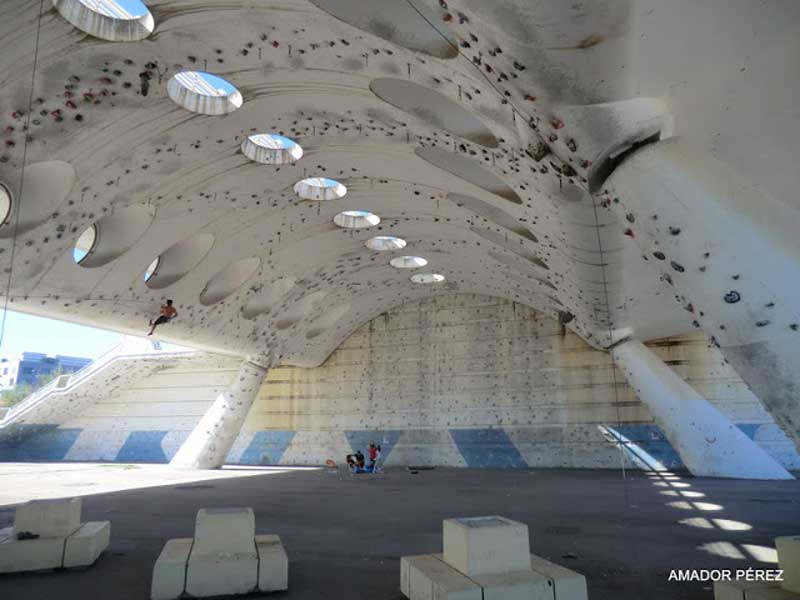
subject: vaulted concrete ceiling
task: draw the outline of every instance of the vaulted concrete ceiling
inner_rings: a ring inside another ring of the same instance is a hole
[[[800,5],[790,1],[710,0],[705,1],[609,0],[568,3],[558,0],[149,0],[150,17],[123,21],[91,14],[91,0],[8,0],[0,3],[0,179],[11,196],[11,208],[0,231],[0,259],[6,278],[0,285],[10,308],[129,332],[141,332],[165,298],[174,298],[180,318],[158,331],[163,339],[216,351],[255,355],[270,353],[286,364],[317,365],[358,326],[399,303],[449,291],[490,294],[520,302],[562,320],[593,345],[603,348],[627,334],[646,339],[690,331],[693,318],[666,278],[644,260],[626,221],[603,207],[602,184],[619,155],[634,145],[677,134],[724,161],[781,201],[797,207],[795,156],[800,124],[797,111]],[[172,77],[187,70],[213,72],[240,93],[206,98],[186,91]],[[335,179],[346,187],[346,195],[323,200],[302,199],[295,184],[307,177]],[[302,146],[302,158],[243,144],[251,134],[285,135]],[[369,211],[381,218],[378,225],[354,229],[338,227],[333,217],[346,210]],[[404,238],[405,248],[379,252],[364,245],[374,235]],[[94,224],[97,236],[80,265],[72,258],[76,241]],[[417,269],[394,268],[389,261],[404,255],[425,257],[429,264]],[[443,274],[444,282],[414,283],[412,274]],[[158,268],[146,283],[143,275],[158,256]]]

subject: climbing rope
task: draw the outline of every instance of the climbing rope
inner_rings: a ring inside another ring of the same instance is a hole
[[[11,237],[12,241],[10,253],[8,273],[2,313],[2,320],[0,324],[0,349],[4,340],[6,321],[10,296],[17,239],[17,232],[21,210],[21,204],[24,193],[24,179],[27,162],[28,145],[30,138],[31,117],[34,95],[34,88],[38,66],[39,47],[42,18],[43,14],[44,0],[40,0],[36,31],[32,73],[25,123],[22,162],[20,174],[20,179],[16,196],[12,201],[17,203]],[[12,210],[15,208],[12,203]]]

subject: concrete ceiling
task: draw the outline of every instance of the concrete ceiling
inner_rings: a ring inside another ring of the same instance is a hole
[[[41,18],[39,1],[9,0],[0,3],[0,181],[12,192],[12,210],[0,231],[1,289],[12,309],[135,333],[142,332],[165,298],[174,298],[180,317],[157,332],[162,339],[219,352],[271,356],[285,364],[318,365],[360,324],[403,302],[451,291],[498,295],[564,320],[592,345],[603,347],[631,333],[642,340],[690,331],[693,320],[657,269],[649,269],[626,226],[594,199],[613,154],[647,138],[680,135],[745,174],[756,185],[795,209],[800,205],[795,189],[800,50],[800,5],[790,1],[713,0],[672,2],[613,0],[566,3],[559,0],[274,0],[148,0],[154,31],[138,42],[105,41],[71,25],[133,39],[149,30],[83,18],[79,0],[44,0]],[[241,92],[241,106],[214,104],[217,115],[198,114],[176,104],[169,96],[168,81],[182,70],[204,70],[223,77]],[[242,142],[255,133],[285,134],[303,147],[302,159],[277,165],[254,162],[241,151]],[[321,201],[303,200],[294,185],[305,177],[332,177],[348,188],[345,197]],[[367,210],[381,217],[378,226],[342,230],[332,219],[343,210]],[[98,236],[92,252],[78,266],[71,255],[79,235],[96,222]],[[376,252],[364,246],[375,235],[398,235],[409,243],[402,251]],[[396,269],[388,262],[399,255],[423,256],[430,262],[422,269]],[[421,272],[442,273],[445,283],[414,284],[409,276]],[[159,255],[157,274],[146,284],[142,274]]]

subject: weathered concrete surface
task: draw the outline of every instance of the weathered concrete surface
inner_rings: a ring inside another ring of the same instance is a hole
[[[176,468],[215,469],[223,465],[239,433],[267,373],[267,367],[248,361],[242,364],[236,377],[228,389],[219,395],[169,463]]]
[[[86,589],[93,589],[98,600],[140,600],[148,596],[152,567],[167,538],[191,537],[198,508],[238,503],[254,507],[258,529],[279,534],[292,561],[288,587],[293,598],[316,600],[329,596],[332,589],[353,600],[398,599],[400,556],[441,552],[441,521],[448,517],[500,513],[529,525],[534,553],[586,575],[590,598],[619,598],[639,600],[708,600],[711,593],[702,582],[667,582],[670,568],[777,568],[774,563],[758,563],[747,547],[773,547],[774,539],[800,520],[800,482],[758,482],[670,478],[631,473],[624,480],[619,473],[551,470],[511,471],[459,469],[437,469],[415,475],[389,468],[385,477],[340,478],[321,471],[287,473],[174,485],[85,497],[84,518],[113,520],[114,534],[107,552],[85,573],[3,577],[0,581],[0,594],[12,598],[86,598]],[[712,553],[729,543],[746,558],[731,558]],[[0,526],[12,523],[13,509],[0,510]],[[340,516],[358,513],[358,527]],[[342,576],[358,565],[358,577]],[[682,496],[688,492],[705,496]]]
[[[770,456],[694,390],[640,342],[631,339],[616,346],[611,350],[617,365],[639,397],[648,408],[672,445],[681,456],[684,463],[693,475],[753,479],[794,479],[791,475]]]
[[[614,171],[597,200],[609,211],[628,216],[632,234],[626,244],[640,248],[641,261],[648,261],[672,287],[675,301],[693,315],[695,326],[703,329],[773,415],[776,421],[800,449],[800,353],[796,351],[800,332],[800,239],[797,235],[797,211],[771,197],[715,158],[698,153],[683,140],[668,140],[638,151]]]
[[[322,366],[309,369],[282,367],[271,369],[227,458],[228,463],[321,465],[329,457],[341,462],[344,455],[373,441],[383,444],[383,457],[390,465],[421,464],[484,467],[537,467],[619,468],[621,454],[607,439],[619,433],[666,468],[680,468],[683,463],[620,373],[614,373],[609,354],[592,348],[554,321],[522,305],[484,296],[456,294],[408,304],[377,317],[349,337]],[[64,422],[44,418],[29,424],[28,436],[20,443],[0,445],[0,460],[73,460],[135,462],[169,462],[219,394],[232,385],[240,365],[240,359],[199,354],[193,358],[169,359],[163,370],[142,371],[121,390],[113,385],[92,387],[94,400]],[[701,333],[654,341],[647,345],[694,389],[788,469],[800,469],[800,455],[737,374]],[[642,467],[627,451],[623,459],[630,468]]]

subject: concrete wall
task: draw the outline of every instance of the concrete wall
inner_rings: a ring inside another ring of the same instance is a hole
[[[377,318],[357,331],[319,369],[282,368],[272,369],[229,456],[229,462],[248,464],[321,464],[329,457],[341,463],[345,455],[373,440],[382,444],[388,465],[417,464],[490,467],[541,467],[618,468],[620,453],[607,439],[613,434],[632,441],[626,460],[629,467],[642,457],[674,469],[681,462],[619,373],[614,372],[609,354],[594,350],[554,321],[526,307],[492,297],[455,295],[409,304]],[[229,384],[239,367],[236,359],[225,360],[212,367],[185,365],[146,377],[121,394],[101,399],[75,419],[42,432],[0,455],[3,459],[165,461],[172,457],[217,394]],[[750,391],[700,333],[649,344],[680,375],[788,468],[800,469],[800,457]]]

